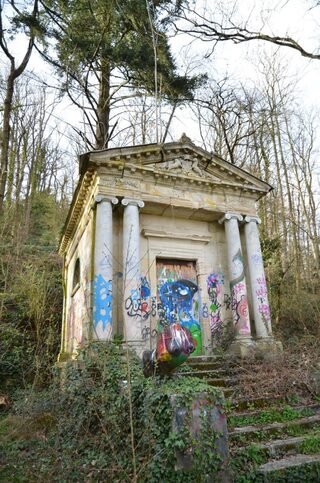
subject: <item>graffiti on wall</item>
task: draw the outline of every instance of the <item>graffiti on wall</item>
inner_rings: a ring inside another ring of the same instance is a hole
[[[86,230],[78,244],[78,248],[71,262],[68,267],[68,284],[67,297],[65,301],[66,307],[66,315],[63,345],[63,349],[71,353],[75,351],[88,339],[92,316],[91,299],[91,292],[92,288],[91,277],[91,251],[86,249],[90,245],[92,237],[92,221],[88,223]],[[75,279],[77,282],[75,285]]]
[[[100,332],[111,331],[112,319],[112,280],[105,280],[103,276],[100,274],[95,276],[93,284],[93,317],[94,329]]]
[[[210,324],[211,334],[214,335],[217,331],[221,330],[222,324],[222,318],[221,311],[224,301],[225,294],[223,294],[224,280],[224,274],[220,272],[215,273],[211,273],[207,278],[207,289],[209,300],[209,306]]]
[[[134,288],[130,290],[130,295],[126,298],[125,303],[125,309],[129,317],[140,318],[146,321],[150,316],[155,317],[156,315],[156,297],[151,295],[150,283],[146,276],[142,276],[138,288]]]
[[[67,342],[70,349],[72,353],[83,341],[83,326],[82,322],[84,313],[85,305],[84,294],[83,290],[78,290],[73,296],[71,302],[68,324],[67,333]]]
[[[239,249],[232,259],[232,268],[231,272],[233,277],[230,282],[231,296],[231,308],[236,329],[239,334],[244,335],[250,334],[250,326],[246,288],[244,270],[243,258],[241,250]]]

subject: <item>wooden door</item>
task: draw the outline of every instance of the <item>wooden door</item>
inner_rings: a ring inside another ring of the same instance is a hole
[[[168,259],[157,259],[157,304],[159,323],[163,325],[168,324],[179,323],[190,330],[197,349],[193,352],[193,355],[201,354],[202,346],[201,329],[199,321],[199,298],[196,269],[196,265],[194,261],[188,261]]]

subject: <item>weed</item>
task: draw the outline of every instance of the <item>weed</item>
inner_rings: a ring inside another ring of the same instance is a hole
[[[319,434],[315,434],[307,437],[305,439],[299,446],[299,450],[301,453],[310,454],[319,453],[320,451],[320,436]]]

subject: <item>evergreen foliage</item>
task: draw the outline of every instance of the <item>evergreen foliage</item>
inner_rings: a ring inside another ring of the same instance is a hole
[[[180,75],[170,49],[167,31],[171,15],[180,12],[185,1],[159,0],[150,3],[143,0],[114,0],[91,2],[87,0],[66,2],[62,0],[49,0],[46,5],[50,20],[48,32],[55,42],[56,57],[49,54],[49,50],[45,52],[45,58],[55,66],[63,79],[65,90],[78,107],[83,106],[78,99],[79,91],[85,96],[87,104],[84,112],[95,140],[95,148],[100,149],[106,147],[111,136],[110,117],[111,108],[116,104],[118,92],[124,85],[129,89],[124,96],[129,97],[145,92],[152,95],[157,89],[163,99],[175,104],[192,99],[195,88],[204,80],[204,76],[194,76]],[[155,78],[159,84],[155,88]]]

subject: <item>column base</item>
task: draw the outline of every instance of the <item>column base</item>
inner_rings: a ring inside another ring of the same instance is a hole
[[[236,337],[235,341],[230,345],[229,351],[234,355],[238,357],[243,358],[251,354],[255,347],[255,345],[253,339],[249,336],[238,336],[240,337]]]
[[[129,347],[129,348],[133,350],[138,356],[139,358],[143,358],[142,357],[143,352],[147,349],[149,349],[145,340],[128,340],[123,342],[124,347],[127,343]]]
[[[271,336],[267,337],[265,337],[256,339],[255,341],[255,345],[257,349],[264,353],[273,354],[277,353],[281,353],[283,350],[283,346],[281,341],[275,339]]]

